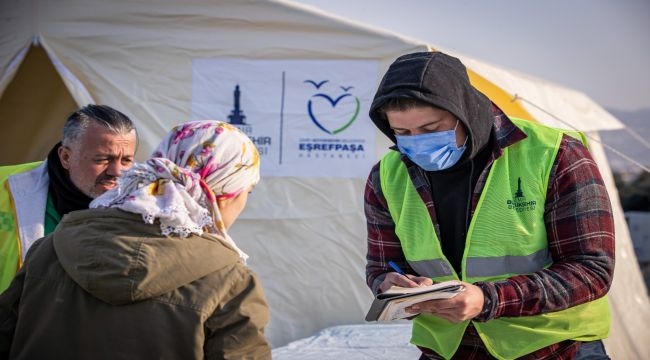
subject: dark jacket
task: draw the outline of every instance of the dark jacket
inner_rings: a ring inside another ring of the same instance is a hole
[[[92,209],[69,213],[52,234],[37,241],[29,251],[24,265],[6,292],[0,295],[0,357],[14,359],[226,359],[267,359],[272,356],[263,331],[270,317],[261,286],[248,267],[239,262],[238,254],[217,238],[209,235],[184,238],[162,236],[158,222],[152,225],[143,223],[142,216],[115,209]]]

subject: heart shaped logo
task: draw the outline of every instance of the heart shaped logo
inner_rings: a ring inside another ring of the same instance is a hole
[[[358,98],[349,93],[345,93],[334,99],[328,95],[323,93],[316,93],[308,102],[307,107],[308,113],[311,119],[316,126],[323,131],[329,134],[335,135],[347,129],[356,119],[360,111],[360,102]]]

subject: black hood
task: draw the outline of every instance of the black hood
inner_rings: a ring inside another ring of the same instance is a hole
[[[369,114],[376,126],[395,143],[395,136],[389,125],[387,119],[377,110],[390,99],[403,97],[417,99],[448,111],[457,117],[466,127],[469,138],[467,144],[470,158],[473,158],[480,149],[487,144],[494,121],[492,113],[492,103],[487,97],[471,85],[467,73],[466,67],[456,58],[440,52],[417,52],[399,57],[390,65],[379,86],[372,103]]]

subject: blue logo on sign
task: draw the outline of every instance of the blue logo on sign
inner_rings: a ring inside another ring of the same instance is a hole
[[[338,86],[344,92],[333,95],[320,90],[322,86],[329,83],[329,79],[318,82],[311,80],[306,80],[303,82],[312,84],[318,92],[309,99],[307,106],[308,113],[313,123],[321,130],[329,134],[335,135],[347,129],[357,118],[360,111],[360,103],[359,98],[348,92],[354,87],[350,86]],[[322,118],[323,114],[314,112],[314,105],[320,103],[325,103],[330,105],[332,109],[343,106],[354,106],[352,114],[349,118],[343,119],[343,122],[332,122]],[[346,101],[342,102],[342,100],[352,96],[355,102]]]

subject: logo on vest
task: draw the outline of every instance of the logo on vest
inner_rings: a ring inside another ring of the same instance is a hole
[[[0,231],[11,231],[15,229],[14,224],[13,217],[12,213],[0,211]]]
[[[522,178],[518,177],[517,184],[517,189],[514,193],[512,199],[506,200],[507,208],[514,210],[518,212],[524,212],[531,211],[535,210],[536,205],[536,201],[534,200],[527,201],[524,193],[521,187],[521,179]]]

